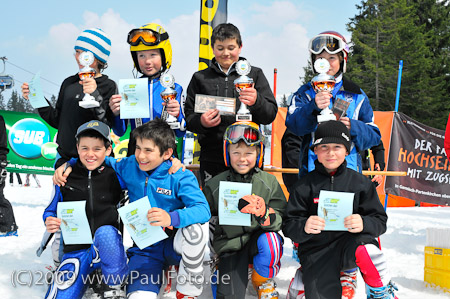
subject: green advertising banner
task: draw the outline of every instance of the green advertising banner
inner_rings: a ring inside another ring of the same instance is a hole
[[[37,114],[6,111],[0,111],[1,114],[5,120],[9,152],[7,158],[9,162],[7,167],[7,171],[12,172],[31,173],[52,175],[54,170],[53,165],[55,161],[57,145],[55,142],[56,138],[57,130],[51,127],[41,118]]]
[[[8,161],[7,171],[12,172],[41,174],[46,175],[53,175],[54,171],[53,165],[54,165],[57,152],[57,147],[56,140],[57,130],[50,126],[37,114],[7,111],[0,110],[0,112],[5,121],[7,134],[9,153],[7,157]],[[129,126],[124,135],[120,137],[111,132],[111,137],[113,141],[113,147],[115,158],[126,157],[130,130]],[[184,139],[181,137],[176,139],[177,145],[178,157],[183,157]]]

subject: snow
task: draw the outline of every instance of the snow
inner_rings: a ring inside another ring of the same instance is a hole
[[[49,201],[52,189],[50,176],[38,176],[43,188],[10,186],[8,183],[4,191],[6,197],[12,203],[17,223],[19,227],[19,237],[0,238],[0,282],[1,298],[5,299],[14,298],[43,298],[47,288],[43,274],[46,265],[52,265],[52,260],[50,250],[46,249],[41,257],[37,257],[35,253],[40,243],[44,227],[42,220],[42,214]],[[381,244],[387,259],[392,279],[397,285],[400,290],[396,293],[399,298],[418,299],[426,299],[449,298],[450,294],[444,292],[439,288],[427,287],[423,280],[424,274],[424,248],[426,241],[426,229],[430,227],[450,229],[450,208],[430,207],[388,208],[388,230],[381,238]],[[281,270],[276,280],[281,298],[285,298],[289,283],[298,265],[292,258],[292,248],[290,240],[286,238]],[[355,298],[365,298],[363,280],[359,275],[357,292]],[[200,298],[212,298],[210,288],[206,287]],[[173,292],[161,298],[175,298],[175,292]],[[126,240],[125,244],[129,246],[131,240]],[[249,294],[245,298],[257,298]],[[34,180],[30,180],[33,186]]]

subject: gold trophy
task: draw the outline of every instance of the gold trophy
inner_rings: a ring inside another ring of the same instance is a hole
[[[94,61],[94,56],[91,52],[87,51],[83,52],[79,55],[79,62],[83,67],[83,68],[79,70],[79,77],[82,81],[87,78],[92,78],[94,77],[96,73],[95,69],[91,68],[90,66]],[[82,100],[82,101],[79,102],[79,106],[86,109],[91,108],[100,107],[100,102],[96,101],[94,97],[87,93],[86,92]]]
[[[253,79],[247,76],[251,70],[251,66],[247,60],[239,60],[236,64],[236,69],[237,73],[242,76],[233,81],[236,89],[239,94],[241,90],[252,87],[253,83]],[[252,121],[252,116],[249,110],[245,104],[241,102],[240,107],[236,114],[236,121]]]
[[[163,100],[166,104],[172,99],[176,100],[177,92],[175,89],[173,89],[175,81],[174,76],[170,74],[166,73],[165,72],[162,76],[161,74],[160,82],[162,86],[166,88],[164,91],[160,93],[160,95]],[[180,124],[174,116],[170,114],[166,111],[166,106],[164,106],[162,110],[161,117],[161,119],[165,120],[169,125],[172,129],[180,129],[181,125]]]
[[[324,91],[328,92],[331,94],[335,85],[335,77],[327,74],[330,68],[329,61],[324,58],[320,58],[315,61],[314,66],[315,69],[319,74],[312,79],[311,82],[315,92],[318,93]],[[336,116],[335,116],[330,108],[326,106],[320,113],[317,117],[317,120],[319,123],[331,120],[336,120]]]

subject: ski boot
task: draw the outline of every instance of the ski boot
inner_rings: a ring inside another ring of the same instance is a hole
[[[388,285],[376,288],[377,287],[370,287],[370,286],[366,284],[366,290],[367,298],[370,299],[398,299],[398,297],[393,292],[398,290],[397,286],[392,282],[390,281]]]
[[[340,278],[342,289],[342,299],[353,299],[354,297],[357,286],[357,269],[353,270],[355,271],[341,271],[340,274]]]
[[[102,285],[103,293],[103,298],[106,299],[125,299],[127,298],[126,293],[122,284],[118,285],[109,286],[109,285],[104,284]]]
[[[300,266],[296,271],[294,278],[292,278],[289,286],[287,294],[286,299],[304,299],[305,297],[304,287],[302,279],[302,270]]]
[[[197,296],[193,296],[185,295],[181,293],[178,290],[176,293],[176,299],[195,299],[199,298]]]
[[[255,290],[257,291],[258,295],[258,299],[270,299],[274,298],[278,299],[278,292],[274,289],[276,289],[276,284],[274,280],[272,279],[263,277],[256,272],[254,268],[252,274],[252,283]]]

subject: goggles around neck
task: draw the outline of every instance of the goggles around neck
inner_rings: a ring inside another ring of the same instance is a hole
[[[349,48],[347,44],[342,40],[332,35],[320,35],[310,41],[309,49],[311,53],[316,54],[320,54],[324,50],[328,52],[330,54],[336,54],[342,51],[346,51],[347,53],[349,52]]]
[[[161,33],[159,33],[153,30],[145,28],[141,28],[137,29],[133,29],[128,33],[127,42],[129,44],[132,46],[136,46],[140,43],[142,43],[147,46],[152,46],[157,45],[161,42],[168,39],[169,37],[168,33],[167,32]]]
[[[264,141],[264,137],[260,130],[256,128],[250,126],[246,124],[237,124],[228,127],[224,135],[224,139],[231,144],[235,144],[242,140],[249,146],[257,145]]]

